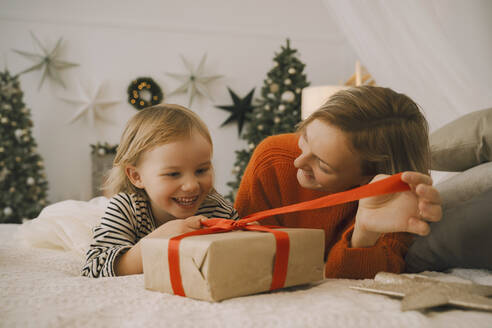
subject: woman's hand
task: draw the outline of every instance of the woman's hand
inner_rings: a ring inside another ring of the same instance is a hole
[[[431,231],[428,222],[435,222],[440,220],[442,215],[441,200],[438,192],[432,185],[432,179],[427,175],[416,172],[404,172],[402,175],[402,181],[406,182],[410,187],[410,191],[371,197],[360,200],[356,220],[355,226],[351,242],[353,247],[366,247],[373,246],[382,233],[401,232],[408,232],[426,236]],[[377,181],[387,177],[387,175],[378,175],[371,182]]]

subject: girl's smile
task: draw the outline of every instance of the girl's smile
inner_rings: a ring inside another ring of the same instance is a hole
[[[197,196],[187,197],[173,197],[173,200],[180,206],[184,208],[193,208],[196,202],[199,198],[199,195],[195,195]]]

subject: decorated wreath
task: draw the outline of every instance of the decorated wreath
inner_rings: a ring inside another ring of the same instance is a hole
[[[112,145],[107,142],[101,143],[102,142],[98,142],[95,144],[90,144],[92,154],[96,154],[100,156],[103,156],[107,154],[116,154],[117,150],[118,144],[116,144]]]
[[[162,102],[163,98],[163,93],[160,87],[152,78],[148,77],[141,77],[132,81],[129,86],[127,91],[128,95],[128,100],[130,104],[138,110],[142,109],[149,106],[156,105]]]

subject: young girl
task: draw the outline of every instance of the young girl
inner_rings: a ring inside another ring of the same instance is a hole
[[[404,270],[404,256],[411,240],[408,232],[423,235],[429,232],[428,222],[439,221],[442,213],[439,194],[433,186],[428,174],[430,159],[427,122],[416,104],[408,97],[387,88],[364,86],[338,92],[301,124],[297,134],[284,134],[265,139],[256,149],[244,173],[236,199],[235,206],[242,217],[258,211],[310,200],[356,187],[390,174],[406,171],[402,176],[402,180],[410,185],[411,191],[362,199],[361,201],[327,208],[281,215],[262,220],[260,224],[270,224],[298,228],[316,228],[325,230],[326,276],[332,278],[371,278],[380,271],[399,272]]]
[[[202,120],[190,110],[177,105],[157,105],[140,111],[128,123],[123,133],[106,187],[114,195],[111,199],[100,224],[94,228],[94,240],[87,254],[87,260],[81,275],[92,277],[104,277],[143,273],[140,242],[142,238],[156,237],[166,237],[200,229],[201,221],[211,217],[231,219],[237,219],[238,215],[230,203],[213,189],[212,142],[208,129]]]

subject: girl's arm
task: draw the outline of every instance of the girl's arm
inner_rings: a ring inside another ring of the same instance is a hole
[[[135,218],[134,205],[131,196],[127,194],[121,193],[112,197],[98,226],[94,228],[93,241],[87,253],[86,263],[82,270],[82,275],[96,278],[100,277],[116,276],[114,264],[116,259],[134,245],[138,239],[137,231],[134,229],[137,225]]]
[[[139,274],[143,273],[143,268],[141,252],[140,241],[133,246],[125,253],[118,257],[115,261],[115,272],[116,276],[119,276],[135,274]]]
[[[101,222],[94,230],[94,239],[87,253],[86,263],[82,270],[82,275],[95,278],[100,277],[110,277],[120,275],[142,273],[142,264],[140,246],[137,242],[143,237],[162,237],[189,231],[197,226],[200,219],[195,217],[191,217],[185,220],[176,220],[170,221],[153,231],[150,230],[151,223],[146,220],[146,216],[143,216],[135,202],[139,202],[132,196],[124,193],[120,193],[111,198]]]
[[[178,219],[166,222],[155,230],[143,238],[126,252],[116,259],[115,267],[116,275],[118,276],[135,274],[139,274],[143,273],[143,267],[141,251],[141,241],[146,238],[169,238],[169,237],[200,229],[202,220],[206,220],[206,217],[200,215],[198,216],[193,216],[186,219]]]

